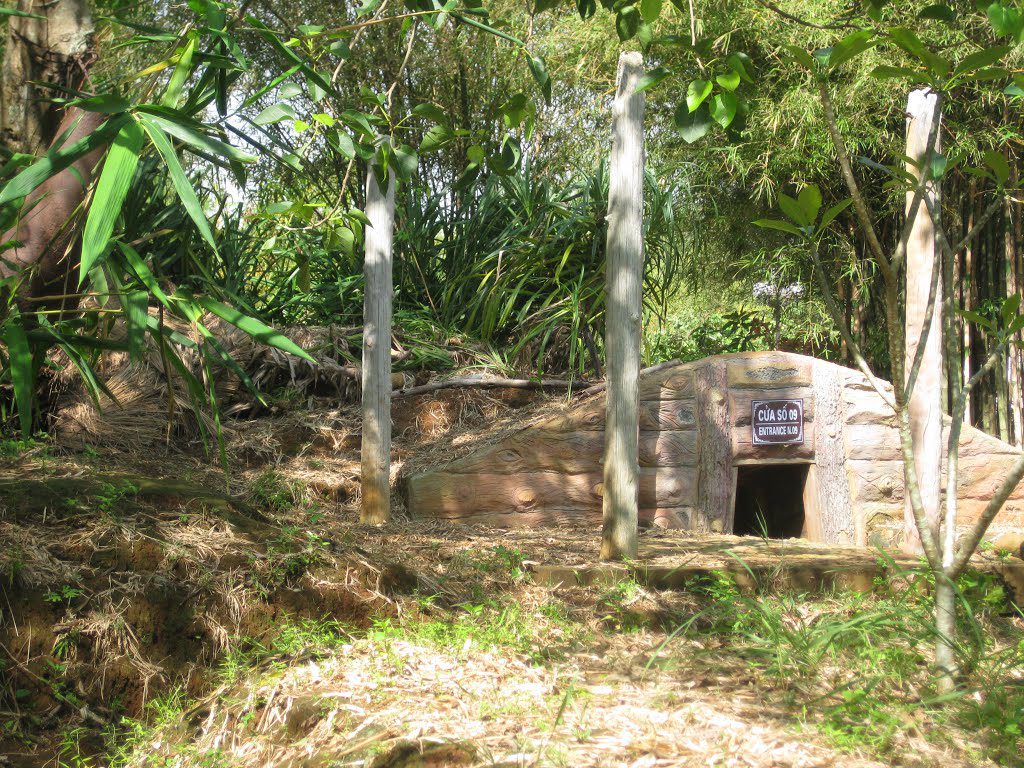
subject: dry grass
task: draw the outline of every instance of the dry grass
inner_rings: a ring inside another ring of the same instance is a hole
[[[46,732],[85,725],[95,734],[125,713],[147,719],[118,731],[114,751],[119,765],[185,767],[488,765],[521,766],[878,766],[860,751],[839,752],[803,717],[787,686],[764,678],[723,647],[697,648],[684,638],[666,650],[664,627],[700,611],[692,594],[649,591],[634,582],[568,588],[534,586],[523,574],[543,566],[580,566],[596,559],[600,541],[592,527],[507,531],[403,521],[377,529],[358,526],[358,413],[303,395],[302,407],[236,425],[228,440],[231,490],[246,501],[233,507],[216,496],[228,483],[210,457],[179,451],[33,453],[0,465],[0,487],[27,479],[86,483],[74,494],[63,485],[57,497],[0,495],[0,639],[14,663],[0,673],[0,709],[46,716]],[[394,473],[449,460],[566,405],[557,399],[510,400],[497,393],[446,391],[430,398],[403,400],[396,413]],[[890,749],[905,765],[984,766],[974,733],[954,730],[955,746],[941,750],[914,733],[915,721]],[[651,550],[688,549],[691,565],[722,568],[737,545],[749,561],[759,555],[752,543],[651,531],[644,538]],[[51,764],[56,749],[38,730],[39,745],[0,740],[25,765]],[[168,479],[135,494],[117,481],[97,486],[98,476]],[[818,604],[784,618],[794,626],[812,623],[832,607]],[[32,701],[12,702],[6,689],[31,689]],[[48,688],[56,678],[74,698],[58,700]],[[59,679],[48,671],[54,662],[65,666]],[[61,599],[65,585],[82,594]],[[815,556],[796,547],[789,557]]]
[[[385,638],[353,642],[327,658],[294,664],[269,681],[230,689],[195,713],[196,731],[159,732],[151,742],[138,744],[137,765],[146,766],[167,758],[174,765],[202,765],[204,756],[216,755],[224,766],[364,765],[583,766],[824,766],[882,766],[877,762],[848,755],[840,756],[812,736],[795,734],[785,713],[772,709],[751,689],[702,688],[703,679],[689,676],[696,670],[640,675],[631,655],[649,650],[650,637],[633,637],[603,649],[602,658],[575,656],[553,666],[538,666],[513,654],[468,643],[458,649],[441,649],[416,642]]]

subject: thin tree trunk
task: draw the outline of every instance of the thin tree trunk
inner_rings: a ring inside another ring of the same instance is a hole
[[[973,247],[969,246],[965,251],[961,273],[962,308],[966,311],[972,310],[973,306],[971,302],[971,285],[973,281],[972,267],[973,255]],[[971,356],[971,326],[968,322],[961,320],[962,339],[961,350],[962,359],[961,366],[961,380],[965,385],[972,375]],[[968,426],[972,423],[970,395],[968,395],[968,401],[964,413],[964,421]],[[971,207],[971,220],[973,220],[973,201]]]
[[[1018,335],[1017,344],[1011,346],[1008,352],[1016,373],[1017,388],[1015,404],[1018,414],[1017,419],[1018,431],[1015,437],[1017,447],[1024,447],[1024,333]],[[1021,251],[1020,244],[1024,235],[1024,222],[1021,215],[1020,203],[1015,201],[1013,209],[1012,224],[1012,237],[1015,245],[1014,250],[1015,262],[1013,266],[1015,278],[1015,289],[1019,294],[1024,286],[1024,255]],[[1011,185],[1016,188],[1019,184],[1019,173],[1015,162],[1011,166]]]
[[[1015,237],[1018,226],[1019,213],[1014,202],[1010,196],[1006,196],[1004,203],[1005,226],[1004,231],[1006,290],[1006,296],[1011,297],[1019,294],[1020,288],[1018,281],[1018,247]],[[1006,355],[1006,373],[1008,384],[1008,411],[1010,431],[1010,439],[1018,446],[1022,446],[1022,395],[1020,373],[1018,362],[1019,349],[1012,345]],[[1016,187],[1018,175],[1014,159],[1007,150],[1007,161],[1011,168],[1010,185]]]
[[[960,345],[962,335],[961,320],[957,311],[958,305],[962,305],[963,295],[962,287],[963,283],[962,263],[959,254],[953,254],[951,258],[947,254],[944,260],[945,269],[948,270],[948,282],[944,282],[944,318],[946,322],[944,343],[948,346],[945,357],[947,386],[946,407],[949,414],[953,413],[958,392],[963,384],[961,380],[962,352]],[[962,183],[957,191],[958,198],[963,199]]]
[[[637,554],[638,493],[639,381],[642,303],[643,239],[642,232],[644,147],[643,125],[644,95],[635,91],[643,72],[643,59],[638,52],[620,54],[615,101],[613,105],[613,142],[610,167],[606,284],[606,342],[607,370],[606,421],[603,478],[604,482],[602,559],[634,558]]]
[[[843,276],[837,282],[837,298],[843,314],[842,318],[844,327],[849,331],[851,327],[851,298],[850,300],[851,287],[849,283]],[[840,359],[847,363],[850,358],[850,351],[846,342],[845,335],[841,335],[840,340]]]
[[[985,261],[987,299],[997,299],[1001,293],[997,285],[997,247],[1002,245],[998,236],[995,222],[990,222],[986,227],[987,257]],[[989,389],[990,397],[987,410],[989,422],[987,431],[994,436],[999,436],[1004,421],[1001,417],[1000,400],[1000,390],[1001,376],[997,366],[989,373]]]
[[[371,167],[367,174],[367,196],[365,212],[369,222],[365,236],[364,274],[365,278],[362,374],[361,493],[362,497],[361,522],[369,524],[382,524],[390,518],[391,381],[392,265],[392,248],[395,201],[394,176],[390,171],[386,193],[381,192],[374,172]]]
[[[942,279],[935,273],[938,250],[934,224],[927,212],[929,207],[936,212],[940,210],[938,185],[930,182],[924,193],[934,201],[922,205],[913,223],[906,252],[906,328],[904,339],[908,381],[921,343],[922,331],[930,321],[930,330],[925,340],[918,374],[908,404],[917,480],[928,526],[938,535],[940,512],[940,482],[942,451],[942,314],[941,289],[937,290],[933,306],[928,304],[933,292],[933,282]],[[937,96],[929,90],[916,90],[908,98],[907,156],[919,164],[924,161]],[[919,554],[923,549],[909,498],[905,510],[904,549]],[[908,163],[907,170],[918,178],[922,170]],[[907,196],[908,211],[915,193],[909,192]],[[939,150],[937,137],[935,151]]]

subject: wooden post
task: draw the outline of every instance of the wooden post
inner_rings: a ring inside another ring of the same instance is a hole
[[[640,362],[643,260],[643,188],[644,160],[643,131],[644,95],[635,91],[643,72],[643,59],[640,53],[628,52],[619,56],[616,96],[613,103],[613,142],[610,166],[606,279],[606,343],[607,365],[606,421],[603,472],[603,524],[602,559],[634,558],[637,554],[639,401],[638,396]]]
[[[394,174],[390,172],[386,193],[381,193],[372,165],[368,170],[365,213],[370,222],[365,233],[364,260],[364,318],[362,364],[361,509],[360,521],[367,524],[383,524],[390,518],[391,381],[392,253],[394,211]]]
[[[934,305],[931,309],[931,323],[919,372],[909,402],[909,414],[918,481],[927,522],[937,536],[941,502],[942,420],[942,336],[943,332],[941,276],[935,274],[937,245],[934,226],[926,203],[931,202],[937,212],[940,204],[938,184],[930,183],[924,193],[931,200],[921,202],[909,239],[906,254],[906,374],[909,378],[929,309],[928,302],[933,280],[939,280]],[[937,95],[927,89],[912,91],[908,98],[906,132],[906,155],[920,166],[925,156]],[[919,553],[922,547],[908,497],[905,507],[904,546],[908,552]],[[918,180],[920,173],[930,171],[908,163],[907,170]],[[907,209],[914,195],[911,190],[907,195]],[[940,150],[937,133],[935,151]]]

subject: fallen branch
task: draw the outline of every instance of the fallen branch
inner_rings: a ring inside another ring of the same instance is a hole
[[[681,364],[681,360],[674,359],[641,370],[640,373],[641,376],[661,371]],[[604,391],[607,387],[607,381],[593,385],[579,393],[581,397],[589,396]]]
[[[391,393],[392,398],[398,398],[427,393],[447,388],[462,387],[487,388],[535,389],[574,389],[578,387],[589,387],[592,383],[584,380],[546,379],[545,380],[497,378],[465,377],[438,381],[405,389],[395,390]]]

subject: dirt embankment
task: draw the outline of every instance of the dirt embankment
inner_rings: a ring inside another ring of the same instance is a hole
[[[893,684],[893,705],[875,712],[842,692],[864,685],[860,645],[845,659],[820,656],[830,632],[859,632],[860,597],[824,597],[821,602],[753,602],[705,575],[675,591],[654,592],[629,572],[593,583],[538,583],[528,577],[596,560],[598,532],[584,528],[504,531],[401,520],[382,529],[358,526],[358,413],[304,400],[274,405],[268,417],[232,424],[225,452],[232,471],[225,477],[217,455],[192,446],[117,452],[87,445],[72,453],[47,445],[0,461],[0,753],[10,765],[138,766],[499,765],[982,765],[999,751],[988,744],[994,724],[976,730],[900,704],[914,693],[903,677]],[[523,391],[446,390],[395,402],[395,474],[455,456],[560,404]],[[927,659],[901,635],[877,662],[926,681]],[[902,609],[882,606],[871,613],[872,644]],[[999,648],[1010,648],[1024,627],[999,613]],[[709,544],[701,555],[722,566],[730,557]],[[1024,669],[1020,660],[1005,662],[999,684]],[[913,735],[948,728],[952,744]],[[743,621],[759,644],[735,632]],[[883,730],[878,739],[864,737],[864,728]]]
[[[231,472],[225,477],[214,446],[208,455],[196,442],[134,448],[75,443],[76,451],[48,444],[0,460],[0,707],[8,720],[0,733],[0,754],[25,752],[35,738],[79,720],[91,729],[143,712],[146,701],[174,686],[191,696],[209,689],[219,660],[239,642],[271,636],[285,620],[330,616],[353,626],[367,626],[371,618],[396,612],[395,595],[422,587],[404,564],[417,537],[413,531],[390,554],[377,532],[357,529],[359,418],[355,408],[328,408],[325,400],[276,403],[264,418],[232,422],[225,448]],[[536,393],[443,391],[395,402],[395,470],[419,450],[446,451],[454,440],[472,441],[483,424],[514,423],[517,410],[539,402]]]

